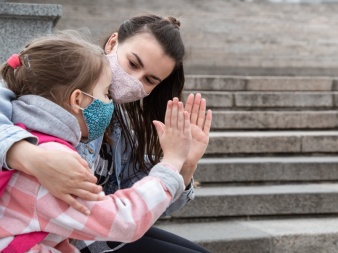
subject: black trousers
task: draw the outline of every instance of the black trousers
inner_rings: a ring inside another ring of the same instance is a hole
[[[141,252],[146,253],[210,253],[209,251],[203,248],[188,240],[181,237],[158,228],[152,227],[148,231],[143,237],[136,241],[131,243],[128,243],[113,252],[120,253],[137,253]],[[96,242],[95,244],[97,249],[104,245],[102,249],[108,246],[111,250],[117,247],[122,243],[118,242]],[[90,250],[88,249],[81,249],[81,253],[94,253],[98,253],[103,251]]]

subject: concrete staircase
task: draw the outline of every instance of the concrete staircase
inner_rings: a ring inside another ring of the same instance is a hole
[[[172,217],[158,221],[156,225],[201,244],[212,252],[249,253],[334,253],[338,252],[338,143],[338,82],[333,79],[316,75],[337,76],[338,30],[338,3],[316,4],[276,4],[266,0],[214,0],[208,1],[194,0],[150,1],[30,0],[31,3],[57,3],[62,5],[64,12],[57,25],[57,29],[88,27],[98,39],[109,33],[128,17],[148,12],[179,17],[182,22],[182,34],[190,56],[186,66],[186,73],[234,75],[240,76],[188,76],[186,93],[200,91],[207,99],[214,116],[210,145],[195,174],[195,178],[202,186],[196,190],[196,199]],[[61,14],[60,6],[53,7],[51,12],[33,5],[27,9],[34,16],[49,16],[56,19],[47,25],[41,19],[37,21],[22,14],[22,8],[1,9],[0,13],[3,17],[0,26],[8,38],[18,42],[38,31],[53,27]],[[8,10],[19,16],[15,24],[10,20]],[[260,75],[293,76],[303,75],[312,77],[260,77]],[[27,2],[27,0],[8,0],[4,2]],[[18,45],[12,43],[13,53]],[[257,77],[243,77],[243,75],[254,75]],[[3,51],[9,55],[11,51]]]
[[[180,235],[204,246],[214,253],[229,252],[233,253],[292,252],[303,253],[338,252],[338,155],[338,136],[337,123],[338,89],[336,81],[332,78],[322,77],[255,77],[211,76],[188,76],[186,93],[200,91],[206,99],[209,107],[213,109],[214,120],[209,147],[195,174],[195,179],[201,183],[201,187],[196,190],[196,198],[171,217],[157,222],[157,226]]]

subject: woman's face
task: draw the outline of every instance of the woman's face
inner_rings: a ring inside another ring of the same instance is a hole
[[[105,49],[106,54],[113,52],[117,52],[118,60],[120,65],[124,71],[141,81],[145,90],[148,94],[163,80],[170,75],[175,65],[175,61],[164,53],[163,49],[152,35],[144,33],[138,34],[126,40],[121,44],[117,44],[117,33],[114,33],[107,43]]]

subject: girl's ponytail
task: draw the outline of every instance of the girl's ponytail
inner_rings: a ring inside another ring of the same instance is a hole
[[[10,60],[8,60],[1,66],[0,70],[0,74],[1,78],[5,81],[5,83],[9,84],[10,83],[15,83],[17,82],[15,78],[15,74],[16,68],[13,68],[13,66],[9,66],[11,65],[7,62]],[[18,58],[20,61],[19,57],[18,55]]]

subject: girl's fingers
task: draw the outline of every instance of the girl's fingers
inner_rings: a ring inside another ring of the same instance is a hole
[[[191,124],[196,124],[197,122],[201,100],[201,94],[199,93],[198,92],[195,96],[194,102],[193,105],[191,112],[190,119]]]
[[[162,122],[158,121],[155,121],[154,119],[153,123],[157,132],[158,136],[161,137],[162,137],[163,134],[165,130],[165,126]]]
[[[178,129],[181,132],[183,132],[184,126],[184,111],[183,104],[182,102],[178,102]]]
[[[206,100],[203,98],[201,101],[200,105],[198,118],[197,122],[197,126],[201,128],[202,130],[203,126],[205,120],[206,114],[205,116],[206,110]]]
[[[206,119],[204,125],[204,127],[203,132],[208,135],[209,135],[210,130],[211,126],[212,118],[212,111],[210,110],[207,111]]]
[[[171,124],[171,120],[172,106],[172,102],[170,99],[167,103],[166,113],[165,116],[165,121],[164,119],[165,126],[169,128]]]

